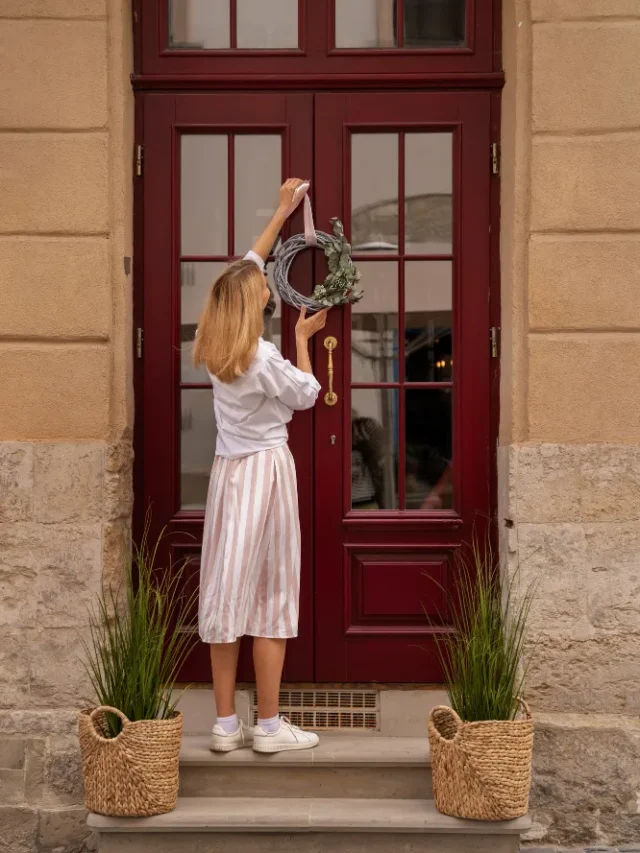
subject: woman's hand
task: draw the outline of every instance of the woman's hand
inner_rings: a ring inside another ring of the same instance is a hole
[[[291,215],[303,197],[300,193],[294,202],[294,198],[296,191],[302,184],[307,182],[298,178],[289,178],[281,187],[279,193],[278,213],[286,218]]]
[[[286,220],[295,209],[304,196],[299,194],[294,203],[294,195],[297,188],[306,181],[296,178],[289,178],[282,186],[279,192],[279,202],[278,207],[270,221],[263,232],[252,247],[252,251],[260,257],[266,263],[281,230]]]
[[[306,342],[318,332],[325,327],[328,312],[328,308],[322,310],[308,318],[306,316],[306,309],[304,306],[301,310],[300,315],[295,328],[296,339],[300,341]]]

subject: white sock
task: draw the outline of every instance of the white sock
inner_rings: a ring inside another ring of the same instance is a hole
[[[227,735],[234,734],[238,730],[239,724],[237,713],[226,717],[217,716],[216,724],[222,727]]]
[[[258,724],[266,733],[271,734],[275,734],[279,730],[280,726],[280,719],[279,714],[271,718],[265,719],[258,718]]]

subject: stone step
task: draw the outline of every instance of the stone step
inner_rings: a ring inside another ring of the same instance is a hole
[[[385,799],[372,800],[315,798],[311,799],[237,798],[180,798],[176,811],[169,814],[148,818],[111,818],[90,814],[88,820],[89,826],[100,833],[100,853],[339,853],[387,853],[400,850],[415,853],[517,853],[520,835],[531,826],[528,818],[498,823],[463,821],[438,814],[432,801]]]
[[[321,734],[320,744],[314,749],[267,755],[259,754],[248,748],[226,753],[213,753],[209,748],[210,736],[188,736],[184,738],[181,755],[181,795],[185,797],[241,797],[249,792],[256,797],[301,798],[332,798],[339,797],[385,799],[424,799],[432,797],[428,738],[369,737]]]

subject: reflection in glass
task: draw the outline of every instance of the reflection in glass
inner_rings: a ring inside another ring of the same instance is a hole
[[[434,382],[451,381],[453,369],[452,330],[452,265],[450,261],[436,262],[409,261],[405,263],[405,348],[406,380],[413,382]]]
[[[169,47],[173,49],[195,50],[228,49],[230,45],[230,0],[169,0]]]
[[[298,0],[237,0],[237,47],[245,49],[294,49],[298,47]]]
[[[211,389],[182,389],[181,394],[181,432],[180,483],[181,509],[198,510],[205,508],[209,478],[215,452],[216,431],[213,407],[213,398]]]
[[[397,482],[398,446],[398,394],[397,390],[375,389],[353,389],[352,394],[352,447],[351,470],[351,502],[353,510],[396,509],[398,505]]]
[[[234,139],[235,188],[234,186],[235,221],[234,234],[235,254],[242,256],[249,250],[269,222],[277,203],[279,189],[281,184],[282,160],[282,139],[280,134],[238,135]]]
[[[398,244],[398,134],[375,134],[359,133],[352,135],[351,150],[351,240],[354,252],[397,252]]]
[[[181,255],[227,255],[227,165],[228,145],[227,136],[222,134],[184,134],[181,139],[181,206],[180,210],[181,226]]]
[[[352,306],[351,312],[352,332],[351,336],[352,356],[352,383],[374,383],[398,381],[398,270],[397,263],[393,261],[366,261],[357,263],[362,276],[360,284],[366,293],[366,298]]]
[[[428,510],[451,509],[453,504],[452,455],[452,398],[451,389],[433,390],[406,390],[406,427],[405,431],[406,445],[406,510]]]
[[[392,48],[396,46],[395,0],[335,0],[335,47],[340,48],[348,48],[371,49]]]
[[[465,39],[465,0],[404,0],[404,47],[409,48],[438,48],[464,45]]]
[[[207,262],[182,262],[181,267],[181,315],[180,340],[181,362],[181,381],[186,383],[205,382],[209,381],[205,371],[194,367],[192,363],[192,346],[199,318],[211,285],[224,269],[226,264],[222,262],[211,263]]]
[[[452,133],[406,133],[405,138],[405,250],[407,254],[449,254],[452,250]]]

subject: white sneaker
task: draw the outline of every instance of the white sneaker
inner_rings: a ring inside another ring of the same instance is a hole
[[[253,730],[249,727],[245,727],[240,719],[238,728],[234,733],[228,734],[223,727],[217,724],[213,727],[212,731],[211,750],[217,752],[228,752],[251,745],[253,741]]]
[[[304,731],[290,722],[286,717],[280,717],[280,729],[273,733],[265,732],[260,726],[256,726],[253,731],[253,750],[262,753],[275,753],[290,750],[300,750],[314,748],[319,742],[319,738],[316,734]]]

